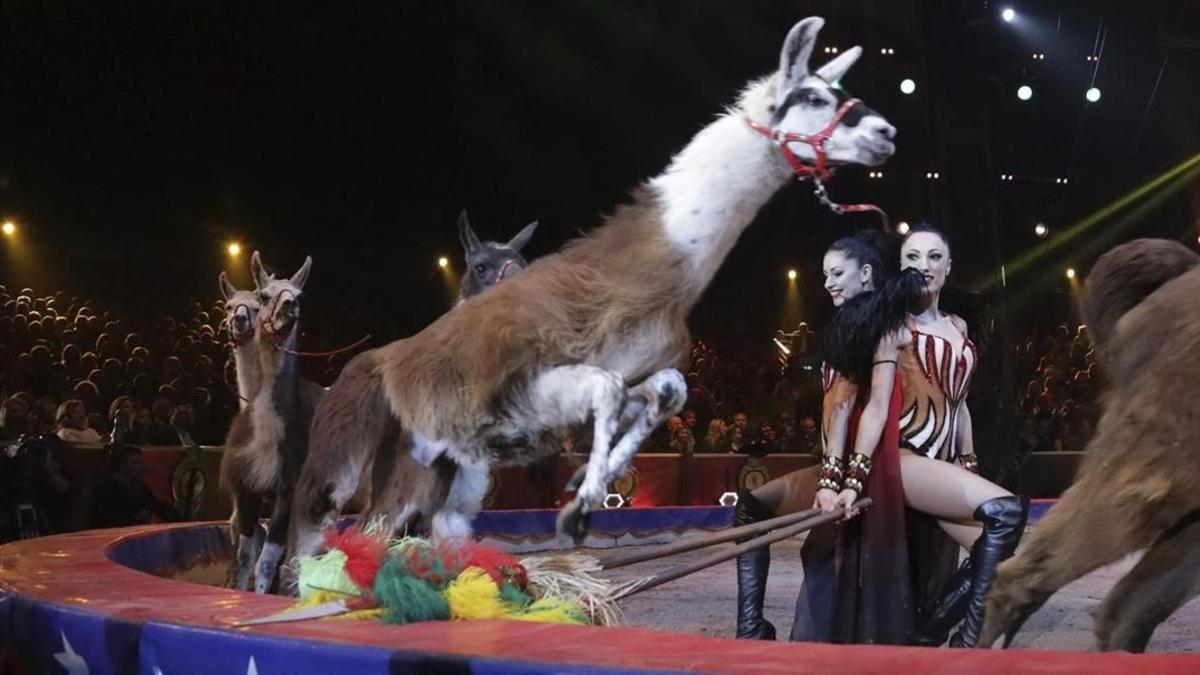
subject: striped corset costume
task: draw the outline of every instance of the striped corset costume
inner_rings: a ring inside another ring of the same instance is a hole
[[[900,349],[898,360],[902,383],[902,410],[899,422],[901,445],[915,452],[932,458],[950,461],[957,459],[956,433],[958,426],[958,414],[968,392],[970,381],[977,364],[978,350],[964,332],[962,342],[958,349],[949,339],[919,331],[910,325],[911,341]]]

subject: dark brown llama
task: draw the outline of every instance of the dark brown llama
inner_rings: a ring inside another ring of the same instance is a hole
[[[1001,565],[989,594],[980,646],[989,646],[1003,635],[1007,643],[1027,618],[1061,587],[1089,572],[1144,548],[1144,556],[1105,598],[1096,616],[1095,630],[1100,650],[1143,651],[1157,626],[1200,590],[1200,468],[1196,455],[1200,442],[1200,400],[1194,383],[1200,371],[1200,256],[1177,242],[1142,238],[1115,248],[1099,259],[1087,278],[1082,312],[1108,382],[1101,420],[1085,452],[1075,482],[1035,528],[1015,556]]]

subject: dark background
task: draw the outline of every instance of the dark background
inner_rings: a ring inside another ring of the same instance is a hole
[[[1124,209],[1058,246],[1034,238],[1033,223],[1044,220],[1055,235],[1200,150],[1199,15],[1198,2],[1013,2],[1021,19],[1005,25],[994,2],[918,1],[757,2],[499,1],[328,4],[219,2],[81,3],[3,1],[0,5],[0,212],[21,226],[18,238],[5,240],[0,282],[88,296],[136,315],[171,313],[190,300],[216,298],[215,274],[226,266],[244,283],[247,257],[231,262],[222,247],[235,238],[289,274],[309,252],[316,258],[305,309],[306,325],[336,326],[320,338],[330,343],[372,332],[377,344],[418,330],[449,305],[452,292],[435,264],[436,256],[461,257],[453,222],[464,207],[484,237],[506,238],[531,219],[542,222],[529,253],[551,253],[578,231],[591,228],[640,181],[651,176],[750,79],[773,70],[787,28],[807,14],[827,18],[814,61],[824,61],[823,46],[862,44],[867,52],[843,83],[898,126],[898,152],[875,181],[861,168],[845,169],[830,189],[843,200],[875,200],[897,220],[929,219],[950,230],[957,276],[978,289],[1001,322],[1060,321],[1072,311],[1064,267],[1081,268],[1112,243],[1142,234],[1196,240],[1196,180],[1163,188],[1149,207]],[[784,318],[787,267],[800,268],[801,317],[820,323],[830,310],[820,287],[819,256],[835,236],[875,224],[869,216],[835,217],[816,206],[807,186],[784,189],[743,237],[693,318],[698,331],[733,324],[767,337]],[[1089,106],[1082,96],[1093,77],[1104,98]],[[897,88],[903,76],[917,80],[917,93],[904,97]],[[1036,89],[1029,103],[1014,96],[1022,82]],[[1037,249],[1044,253],[1023,268],[1011,262]],[[994,283],[1005,261],[1007,288]]]

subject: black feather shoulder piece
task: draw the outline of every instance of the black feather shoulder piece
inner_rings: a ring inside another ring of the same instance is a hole
[[[921,274],[914,269],[909,269],[886,281],[879,290],[860,294],[844,303],[824,332],[820,352],[824,363],[861,386],[869,385],[875,350],[882,337],[904,326],[907,314],[918,306],[926,284]]]

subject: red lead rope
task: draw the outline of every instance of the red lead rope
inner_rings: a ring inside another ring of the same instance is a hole
[[[810,135],[771,129],[746,117],[746,121],[750,128],[775,142],[798,180],[812,179],[814,184],[814,194],[820,202],[838,214],[872,211],[880,215],[885,232],[890,226],[888,216],[880,207],[869,203],[842,204],[831,201],[823,184],[833,177],[834,167],[827,167],[827,154],[824,146],[850,108],[861,103],[860,99],[852,98],[847,100],[841,105],[828,125],[818,133]],[[795,142],[808,143],[813,149],[816,161],[812,164],[807,164],[790,149],[789,145]]]

